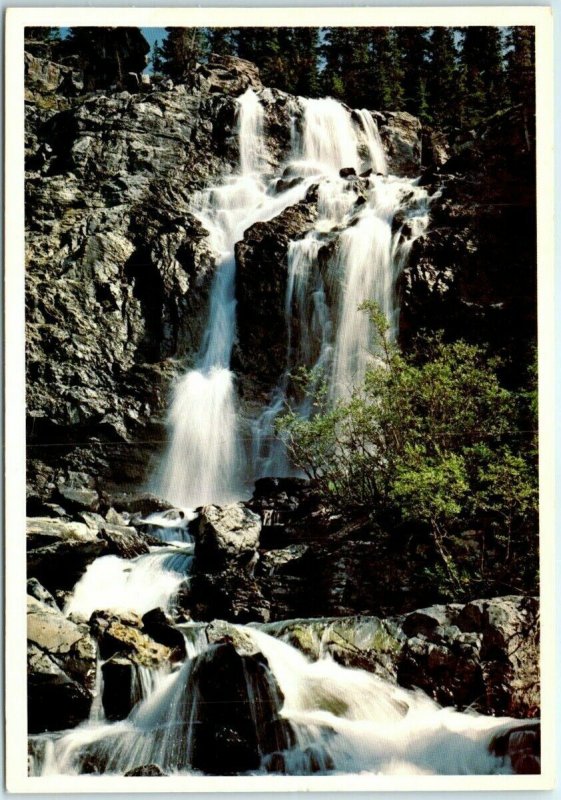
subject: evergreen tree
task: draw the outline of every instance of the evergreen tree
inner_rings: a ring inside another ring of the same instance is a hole
[[[150,46],[138,28],[130,27],[72,27],[68,37],[57,46],[63,61],[68,58],[77,61],[84,74],[84,86],[87,91],[117,85],[122,86],[128,72],[142,73],[146,66]]]
[[[491,26],[471,26],[464,29],[464,37],[461,53],[461,87],[464,112],[463,124],[474,125],[508,105],[505,89],[505,80],[501,30]]]
[[[436,27],[431,30],[429,40],[429,63],[427,85],[427,100],[434,125],[447,127],[458,123],[458,88],[459,72],[457,62],[457,53],[454,41],[454,29],[449,27]]]
[[[293,59],[293,78],[291,82],[291,90],[296,94],[308,97],[317,97],[321,92],[320,87],[319,64],[319,28],[291,28],[291,46],[288,57]]]
[[[403,90],[403,105],[405,110],[424,121],[428,121],[429,113],[427,98],[428,58],[429,44],[427,37],[427,29],[420,27],[402,27],[396,29],[395,33],[401,61],[403,76],[402,82]]]
[[[261,77],[265,85],[277,85],[275,78],[279,71],[279,55],[281,51],[279,40],[279,28],[268,28],[248,27],[233,30],[233,37],[237,51],[239,57],[250,61],[257,65],[260,71]]]
[[[209,28],[207,32],[208,44],[208,48],[210,52],[220,55],[237,55],[234,33],[231,28]]]
[[[150,59],[152,67],[153,74],[163,74],[163,61],[160,42],[156,40],[154,43],[151,53]]]
[[[162,59],[162,71],[174,80],[188,80],[192,77],[196,64],[208,53],[208,41],[205,29],[196,27],[185,28],[175,27],[166,28],[168,35],[163,44],[160,51]]]
[[[404,99],[403,82],[403,66],[396,29],[384,27],[370,29],[370,35],[372,74],[370,87],[368,107],[381,110],[403,110]]]
[[[507,83],[511,101],[516,104],[521,104],[533,113],[535,109],[535,37],[533,28],[516,26],[510,29],[507,38],[509,49],[507,56]]]

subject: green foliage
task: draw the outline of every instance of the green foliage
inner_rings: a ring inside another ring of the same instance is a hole
[[[202,60],[208,51],[208,42],[206,29],[197,27],[186,28],[178,27],[170,27],[166,29],[168,35],[158,53],[161,60],[159,65],[163,73],[175,80],[185,80],[188,84],[194,73],[195,67],[198,61]]]
[[[537,455],[530,439],[516,434],[522,419],[532,412],[527,397],[503,388],[497,376],[498,360],[487,358],[481,348],[461,341],[446,343],[438,336],[420,339],[416,353],[404,356],[390,339],[387,322],[377,305],[365,304],[377,334],[376,355],[363,383],[348,401],[330,405],[328,388],[324,382],[319,391],[313,390],[315,413],[306,421],[289,409],[279,422],[279,431],[286,441],[291,458],[317,485],[327,501],[346,513],[366,508],[397,526],[412,524],[429,536],[449,590],[461,595],[475,574],[462,574],[449,543],[464,530],[484,526],[493,536],[502,553],[504,565],[512,566],[515,561],[528,553],[537,528]],[[301,372],[297,379],[303,388],[318,386],[318,378]]]

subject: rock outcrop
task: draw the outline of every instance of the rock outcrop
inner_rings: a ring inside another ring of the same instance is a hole
[[[451,157],[438,167],[430,167],[422,180],[435,195],[431,205],[430,225],[425,234],[414,242],[407,265],[400,279],[401,310],[400,315],[400,339],[406,347],[419,329],[435,330],[445,328],[446,335],[488,344],[513,364],[513,377],[522,375],[521,364],[528,363],[536,337],[536,243],[535,142],[533,130],[528,129],[520,109],[514,108],[489,119],[467,137],[453,144]]]
[[[59,730],[74,727],[88,717],[93,698],[96,670],[96,646],[87,626],[75,624],[69,620],[56,608],[28,594],[27,602],[28,678],[28,727],[30,733]]]
[[[479,600],[464,604],[440,605],[418,610],[403,616],[382,619],[375,617],[347,617],[335,619],[293,620],[263,626],[263,630],[290,643],[314,659],[327,653],[341,664],[366,670],[406,688],[420,688],[440,704],[461,709],[471,708],[489,715],[531,718],[538,714],[540,700],[539,649],[539,617],[537,599],[509,596],[488,600]]]

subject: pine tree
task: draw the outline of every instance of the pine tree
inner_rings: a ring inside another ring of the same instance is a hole
[[[58,49],[63,60],[68,57],[77,61],[84,74],[84,86],[86,90],[91,90],[108,87],[112,85],[122,86],[128,72],[142,73],[146,66],[147,61],[146,57],[150,50],[150,46],[138,28],[130,27],[75,27],[70,29],[69,37],[59,43]]]
[[[208,44],[209,51],[218,55],[236,55],[237,53],[233,30],[230,28],[224,28],[218,27],[216,28],[209,28],[207,32]]]
[[[403,74],[402,86],[404,95],[403,100],[404,109],[426,122],[428,115],[427,95],[428,59],[429,43],[427,37],[427,29],[420,27],[401,27],[394,30],[400,55]]]
[[[490,116],[508,104],[505,92],[505,80],[502,38],[500,28],[488,26],[471,26],[463,29],[464,35],[460,58],[462,103],[464,107],[464,123],[470,125],[478,124],[484,118]]]
[[[25,40],[29,40],[47,43],[52,43],[61,40],[60,28],[54,27],[29,27],[25,26]]]
[[[208,41],[205,29],[196,27],[185,28],[175,27],[166,28],[168,35],[164,41],[160,51],[162,59],[162,71],[174,80],[184,80],[189,82],[193,75],[197,62],[204,58],[208,50]]]
[[[429,38],[429,61],[427,85],[427,100],[433,123],[438,126],[443,127],[458,125],[458,88],[459,74],[457,59],[457,53],[454,41],[454,29],[449,27],[434,27],[431,32]]]
[[[163,63],[162,50],[160,42],[157,39],[154,43],[151,53],[150,59],[152,67],[152,73],[160,75],[163,73]]]
[[[403,66],[396,29],[385,27],[370,28],[371,64],[371,80],[368,107],[380,110],[403,110],[404,101],[403,80]]]
[[[515,104],[521,104],[533,113],[535,109],[535,41],[534,28],[517,26],[510,29],[507,38],[509,49],[507,56],[507,83],[511,101]]]

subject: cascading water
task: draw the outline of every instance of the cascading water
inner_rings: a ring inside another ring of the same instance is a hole
[[[238,499],[255,476],[290,474],[285,451],[273,437],[275,417],[293,397],[290,372],[301,364],[327,376],[333,401],[344,398],[363,378],[372,357],[371,333],[366,315],[356,310],[363,301],[375,299],[396,328],[395,283],[414,240],[427,226],[429,197],[413,180],[389,176],[375,120],[366,110],[352,112],[333,100],[300,100],[292,131],[292,150],[284,173],[297,182],[279,193],[265,145],[265,119],[259,97],[249,89],[238,101],[239,171],[219,185],[202,191],[193,200],[192,210],[206,227],[218,259],[207,324],[195,366],[177,381],[170,413],[170,445],[159,479],[159,492],[183,509]],[[313,662],[288,644],[254,627],[242,631],[259,652],[254,673],[244,667],[245,693],[257,739],[258,764],[253,773],[494,774],[511,772],[509,760],[490,754],[491,738],[518,723],[442,709],[422,693],[403,690],[364,671],[342,667],[325,656]],[[182,624],[186,655],[184,663],[160,671],[137,667],[127,719],[110,723],[103,712],[103,663],[98,660],[96,695],[89,720],[73,730],[31,737],[32,775],[75,775],[92,770],[119,775],[153,763],[169,774],[193,773],[193,758],[204,713],[199,675],[221,649],[208,644],[204,625]],[[312,229],[289,245],[284,306],[288,347],[270,403],[251,424],[252,444],[245,474],[231,355],[236,333],[235,267],[234,246],[253,223],[274,218],[287,207],[303,200],[312,189],[317,193],[317,216]],[[177,589],[189,576],[194,550],[187,526],[195,515],[186,511],[154,515],[143,521],[166,545],[129,561],[111,555],[92,563],[76,586],[64,611],[84,620],[99,608],[142,614],[156,607],[171,610]],[[271,739],[269,712],[288,724]],[[308,402],[302,400],[296,408],[303,417],[312,413]],[[343,178],[339,170],[355,170]]]
[[[292,134],[292,150],[283,174],[291,178],[289,189],[278,193],[266,149],[264,110],[256,93],[249,89],[238,101],[239,173],[194,197],[192,209],[210,233],[212,245],[218,256],[207,325],[195,367],[177,381],[169,415],[170,443],[158,481],[158,492],[178,505],[194,507],[210,502],[222,504],[243,497],[258,476],[289,474],[291,470],[282,445],[274,435],[275,419],[288,401],[289,371],[300,364],[322,370],[330,377],[333,398],[344,397],[362,379],[370,356],[370,331],[367,317],[356,310],[362,301],[376,299],[391,320],[395,318],[394,286],[408,247],[429,219],[427,192],[408,179],[385,178],[386,162],[377,126],[371,114],[364,109],[352,112],[333,99],[309,100],[300,98]],[[272,219],[287,207],[301,201],[314,184],[317,188],[318,220],[306,237],[290,244],[285,309],[290,344],[286,365],[279,365],[279,383],[271,389],[271,402],[250,425],[251,447],[245,448],[240,433],[234,377],[229,365],[235,337],[235,244],[253,223]],[[405,221],[417,220],[406,238],[403,224],[392,232],[393,219],[399,209]],[[325,270],[319,263],[319,251],[327,246],[333,251]],[[345,168],[367,177],[351,180],[340,177],[339,172]],[[298,321],[299,342],[291,335],[295,317]],[[310,413],[306,402],[298,408],[300,414]]]

